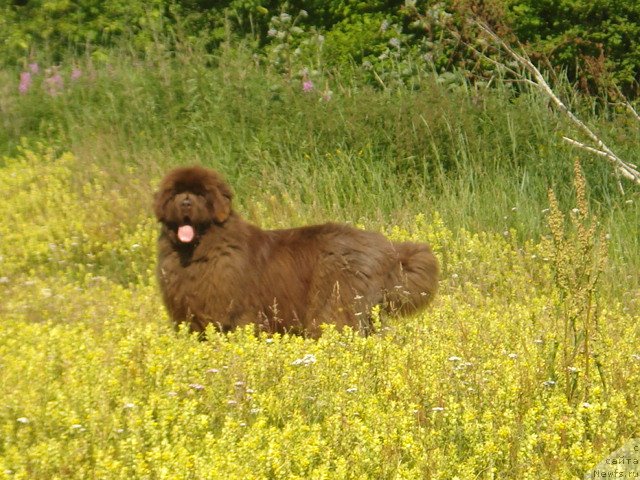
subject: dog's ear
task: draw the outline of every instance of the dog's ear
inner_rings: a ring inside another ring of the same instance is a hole
[[[163,222],[166,217],[165,208],[166,204],[170,197],[171,193],[171,189],[165,188],[161,187],[158,191],[154,193],[154,197],[153,206],[154,213],[158,221]]]
[[[223,181],[217,181],[207,186],[207,196],[209,200],[209,206],[212,218],[218,223],[222,223],[227,220],[231,213],[231,203],[233,195],[229,187]]]

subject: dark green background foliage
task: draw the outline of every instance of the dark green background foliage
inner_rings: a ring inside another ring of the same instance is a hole
[[[55,61],[70,49],[83,51],[88,45],[94,54],[124,37],[133,48],[143,50],[160,36],[190,41],[198,37],[214,50],[229,35],[252,39],[260,52],[277,40],[268,35],[272,17],[286,11],[294,17],[303,9],[309,14],[298,19],[297,26],[303,33],[320,32],[324,35],[323,64],[334,68],[348,62],[373,64],[384,71],[390,52],[403,59],[411,55],[425,60],[440,73],[456,67],[469,68],[469,53],[447,35],[445,29],[460,24],[459,19],[469,12],[479,13],[504,33],[511,32],[527,46],[532,56],[562,71],[584,91],[595,93],[609,92],[614,84],[633,97],[637,96],[640,77],[640,3],[635,0],[433,0],[410,2],[391,0],[360,1],[356,0],[292,0],[286,3],[279,0],[120,0],[107,2],[96,0],[0,0],[0,55],[5,66],[24,62],[31,56],[45,56]],[[295,45],[303,40],[304,34],[290,39]],[[442,17],[443,11],[452,14],[448,21]]]
[[[553,64],[567,69],[570,78],[578,79],[584,89],[594,90],[604,79],[606,83],[608,72],[613,72],[617,84],[626,91],[633,91],[637,94],[637,84],[640,78],[640,1],[630,0],[508,0],[507,23],[513,26],[515,32],[520,40],[530,45],[532,50],[546,55]]]
[[[140,1],[116,0],[107,2],[98,0],[0,0],[0,51],[4,63],[11,63],[22,60],[29,55],[37,55],[42,51],[56,59],[70,48],[75,49],[87,44],[106,47],[124,34],[130,35],[138,48],[142,48],[144,44],[152,40],[154,32],[158,30],[167,11],[167,2],[163,0]]]

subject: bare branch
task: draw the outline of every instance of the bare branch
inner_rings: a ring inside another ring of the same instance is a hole
[[[569,119],[582,133],[588,137],[595,147],[586,145],[576,141],[563,137],[568,143],[596,154],[606,159],[613,165],[618,173],[635,183],[640,185],[640,175],[635,166],[619,158],[589,127],[573,114],[554,92],[540,71],[531,61],[525,52],[519,53],[511,47],[485,23],[475,18],[470,20],[492,39],[495,44],[522,67],[532,76],[533,80],[529,80],[521,73],[515,73],[521,78],[534,85],[548,97],[558,110],[564,113]],[[475,52],[495,63],[500,63],[474,48]],[[637,116],[638,114],[627,101],[627,107]],[[509,69],[510,73],[514,73],[513,69]]]
[[[563,136],[563,140],[572,145],[580,148],[590,152],[597,155],[604,157],[611,161],[616,161],[617,157],[611,157],[610,154],[605,151],[599,150],[567,137]],[[619,167],[619,172],[625,177],[630,180],[635,181],[640,176],[640,172],[637,171],[637,167],[634,165],[626,162],[624,166]]]
[[[491,63],[492,63],[497,67],[502,69],[510,73],[514,76],[518,78],[520,82],[528,83],[533,86],[538,86],[536,83],[525,77],[521,73],[516,71],[504,64],[490,57],[483,52],[477,49],[472,45],[468,43],[463,41],[466,46],[475,53]]]
[[[611,159],[607,153],[603,151],[594,148],[586,145],[585,144],[572,139],[565,136],[561,138],[566,142],[574,146],[578,147],[595,154],[598,155]]]
[[[627,99],[624,103],[626,107],[630,112],[636,119],[636,120],[640,122],[640,115],[638,112],[631,104]]]
[[[614,90],[617,95],[623,100],[616,105],[621,105],[625,107],[636,120],[640,122],[640,115],[634,107],[629,101],[617,85],[614,85]]]

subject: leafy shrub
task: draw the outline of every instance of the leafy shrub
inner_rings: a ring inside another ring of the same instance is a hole
[[[122,35],[129,35],[136,48],[142,48],[152,40],[161,28],[166,5],[164,0],[121,2],[104,2],[93,0],[84,0],[73,2],[63,2],[47,0],[33,0],[16,2],[5,0],[0,3],[0,41],[4,62],[14,63],[27,58],[48,57],[58,62],[69,49],[82,48],[88,44],[99,46],[108,44]]]
[[[542,2],[534,0],[506,0],[505,19],[521,41],[527,44],[529,50],[545,56],[557,67],[566,70],[570,78],[580,84],[583,90],[595,93],[599,88],[610,89],[612,80],[630,95],[637,95],[640,81],[640,4],[634,0],[609,1],[571,0],[560,2]]]
[[[464,27],[465,15],[479,14],[492,24],[501,26],[503,36],[514,34],[524,44],[531,55],[541,61],[546,60],[558,73],[563,72],[585,92],[615,94],[618,87],[629,96],[635,97],[638,93],[640,78],[640,6],[634,1],[608,2],[593,2],[585,0],[573,0],[566,2],[540,2],[532,0],[509,0],[490,2],[423,1],[411,2],[382,1],[365,3],[343,0],[332,2],[291,2],[283,4],[294,13],[303,7],[310,14],[305,23],[318,27],[327,37],[326,60],[330,65],[343,65],[353,61],[357,64],[367,61],[385,72],[382,61],[389,52],[389,40],[395,48],[399,40],[406,48],[403,61],[419,61],[426,56],[429,62],[441,74],[456,67],[466,71],[478,68],[468,51],[458,38],[451,36],[449,29],[457,30],[464,41],[473,41],[473,32]]]
[[[488,2],[447,0],[402,2],[395,0],[378,0],[372,3],[349,0],[318,1],[234,0],[215,2],[208,0],[155,0],[151,2],[98,2],[91,0],[70,3],[39,0],[12,2],[6,0],[0,4],[0,37],[4,62],[14,63],[45,54],[58,62],[67,49],[107,46],[125,36],[136,50],[143,50],[162,37],[192,42],[201,37],[213,51],[232,34],[252,39],[259,52],[274,41],[269,35],[271,19],[284,14],[295,16],[304,11],[299,27],[326,36],[324,63],[330,67],[343,67],[353,62],[358,65],[366,62],[386,71],[385,59],[397,50],[398,42],[406,47],[402,53],[402,62],[419,62],[427,58],[427,67],[435,67],[439,73],[450,72],[453,68],[472,69],[477,67],[462,43],[448,33],[449,28],[459,29],[464,40],[474,33],[463,28],[464,16],[477,11],[491,23],[503,26],[502,34],[514,33],[534,57],[548,60],[557,71],[563,71],[584,90],[592,93],[615,92],[614,84],[629,96],[637,95],[640,76],[640,5],[630,0],[617,2],[578,0],[562,2],[542,2],[531,0],[508,0]],[[295,49],[306,39],[301,36],[290,44]],[[410,77],[410,69],[403,76]],[[375,76],[368,79],[375,83]]]

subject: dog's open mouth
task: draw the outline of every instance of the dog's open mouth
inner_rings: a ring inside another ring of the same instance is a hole
[[[186,215],[183,220],[183,224],[177,226],[177,235],[178,239],[181,243],[188,244],[192,243],[196,237],[196,229],[192,224],[191,219]]]
[[[186,225],[179,226],[177,232],[178,239],[183,243],[191,243],[195,238],[195,230],[192,225],[184,224]]]

